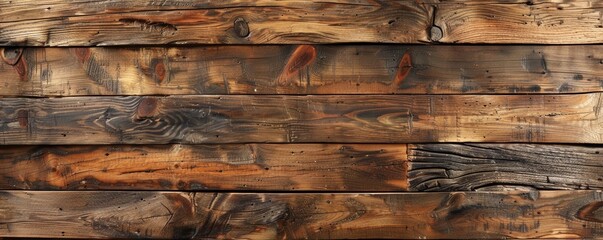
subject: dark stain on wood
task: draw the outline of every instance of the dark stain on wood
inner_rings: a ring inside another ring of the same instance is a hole
[[[145,31],[153,33],[158,33],[164,36],[174,35],[178,28],[174,25],[169,23],[157,21],[151,21],[142,19],[132,18],[123,18],[118,21],[127,25],[133,25],[139,27],[141,31]]]
[[[17,116],[20,127],[25,128],[29,127],[28,126],[29,118],[29,111],[27,110],[22,109],[17,111]]]
[[[522,65],[526,71],[530,72],[531,73],[542,74],[546,74],[548,70],[547,71],[547,66],[546,62],[545,57],[541,52],[533,52],[528,55],[524,57],[522,61]]]
[[[247,21],[243,18],[237,18],[234,22],[234,30],[238,37],[245,38],[249,36],[250,34],[250,30]]]
[[[405,52],[400,60],[394,80],[392,82],[393,86],[397,87],[401,85],[406,77],[408,76],[412,69],[412,62],[410,54],[407,52]]]

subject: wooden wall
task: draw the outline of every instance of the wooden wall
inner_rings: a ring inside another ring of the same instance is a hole
[[[0,0],[0,236],[9,238],[298,239],[402,239],[603,238],[603,44],[603,0],[343,0],[321,1],[228,0],[220,1],[184,0],[63,1],[55,0]]]

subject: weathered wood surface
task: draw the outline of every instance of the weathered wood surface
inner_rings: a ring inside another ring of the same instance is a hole
[[[334,144],[239,144],[235,145],[170,145],[136,146],[121,145],[105,146],[42,146],[36,147],[6,146],[0,147],[0,189],[25,189],[48,190],[71,189],[172,190],[256,190],[279,191],[398,191],[407,190],[406,170],[406,145]]]
[[[298,1],[294,0],[282,1],[256,0],[234,1],[147,1],[141,0],[113,1],[109,0],[93,1],[83,1],[29,0],[9,1],[3,0],[0,4],[0,45],[63,46],[123,45],[134,44],[195,44],[299,43],[366,42],[385,42],[408,43],[429,41],[426,29],[431,25],[433,8],[425,4],[413,1],[359,1],[349,0],[327,1]]]
[[[289,142],[389,143],[428,142],[537,142],[560,143],[603,143],[603,121],[600,113],[603,106],[603,96],[599,93],[585,94],[549,95],[528,96],[524,95],[473,95],[391,96],[377,95],[355,96],[338,95],[322,96],[256,96],[242,95],[208,96],[134,97],[77,97],[44,99],[28,98],[4,98],[0,103],[0,143],[5,145],[34,144],[135,144]]]
[[[434,24],[440,28],[444,36],[438,41],[449,43],[528,43],[551,44],[603,43],[603,1],[595,0],[562,1],[552,0],[506,0],[490,1],[474,0],[470,1],[454,0],[438,6],[434,20]]]
[[[410,144],[408,149],[409,169],[408,176],[410,191],[472,191],[497,190],[513,188],[526,189],[603,189],[603,149],[601,145],[588,146],[533,144]]]
[[[360,194],[321,194],[311,193],[289,194],[232,193],[126,192],[39,192],[5,191],[0,193],[0,236],[43,237],[120,238],[129,237],[190,239],[195,238],[260,239],[291,239],[406,238],[420,239],[431,238],[566,238],[591,238],[603,235],[603,193],[598,191],[481,192]]]
[[[511,189],[565,190],[588,189],[603,189],[603,146],[591,146],[535,144],[410,144],[407,157],[406,144],[253,144],[197,145],[41,146],[0,146],[0,189],[65,190],[81,189],[96,190],[227,190],[306,191],[480,191]]]
[[[574,93],[603,91],[603,46],[593,45],[547,46],[442,46],[358,45],[281,45],[277,46],[230,46],[157,48],[6,48],[2,50],[3,61],[0,65],[0,95],[11,96],[133,95],[228,94],[457,94],[481,93],[494,94],[517,93]]]
[[[250,1],[149,1],[70,1],[68,5],[64,1],[48,0],[5,0],[0,3],[0,30],[0,45],[57,46],[81,46],[147,44],[247,44],[268,43],[272,44],[364,42],[405,43],[424,43],[432,41],[450,43],[517,43],[572,44],[603,43],[603,23],[601,12],[603,2],[597,0],[559,1],[546,0],[448,1],[429,0],[425,1],[360,1],[344,0],[328,2],[314,1]]]

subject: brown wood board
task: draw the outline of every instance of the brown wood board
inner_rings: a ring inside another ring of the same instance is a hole
[[[544,46],[458,46],[367,45],[273,45],[265,46],[158,47],[80,48],[3,48],[0,66],[0,96],[27,96],[140,95],[227,94],[510,94],[526,93],[536,94],[600,92],[603,88],[603,46],[594,45]]]
[[[52,145],[89,144],[241,143],[262,142],[285,143],[309,143],[324,142],[357,143],[484,142],[598,143],[603,143],[601,112],[603,98],[600,93],[585,94],[547,95],[423,95],[419,96],[399,95],[367,95],[293,96],[271,95],[253,96],[245,95],[144,97],[77,97],[40,99],[36,98],[4,98],[0,103],[0,143],[6,145],[27,145],[48,144]]]
[[[358,194],[354,193],[330,194],[304,193],[297,194],[261,193],[163,192],[110,192],[46,192],[6,191],[0,192],[0,236],[29,237],[131,238],[185,238],[290,239],[411,238],[415,239],[434,238],[466,239],[523,238],[593,238],[601,235],[603,230],[601,215],[603,194],[599,191],[577,191],[480,192]]]
[[[235,190],[288,191],[402,191],[407,190],[406,169],[406,144],[370,144],[230,144],[228,145],[144,145],[140,146],[124,145],[98,146],[38,146],[34,147],[14,146],[0,147],[0,189],[24,189],[47,190],[81,189],[102,190],[112,189],[131,190],[218,190],[231,191]]]
[[[595,0],[561,1],[542,0],[452,1],[435,0],[421,1],[356,1],[346,0],[326,2],[289,0],[285,1],[220,1],[216,2],[180,1],[164,1],[160,3],[152,1],[72,1],[68,4],[54,0],[2,1],[0,7],[4,10],[0,14],[0,46],[81,46],[159,44],[267,44],[334,43],[367,42],[392,43],[428,43],[432,42],[451,43],[591,44],[603,42],[603,24],[600,13],[603,3]]]
[[[160,2],[145,0],[110,1],[106,0],[96,1],[30,1],[1,1],[0,6],[3,10],[0,14],[0,45],[41,46],[84,46],[107,45],[152,44],[241,44],[284,43],[387,42],[405,43],[424,42],[429,39],[426,30],[431,22],[432,7],[422,3],[413,1],[363,1],[343,0],[327,2],[323,1],[299,1],[295,0],[281,1],[257,0],[235,1],[166,1]]]

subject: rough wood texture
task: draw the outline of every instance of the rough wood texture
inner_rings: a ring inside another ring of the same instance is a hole
[[[134,146],[123,145],[105,146],[17,147],[9,146],[0,147],[0,189],[34,189],[39,190],[84,189],[161,190],[237,190],[308,191],[399,191],[407,189],[406,170],[406,145],[334,144],[246,144],[242,145],[174,145]]]
[[[450,43],[524,43],[557,44],[603,43],[603,1],[595,0],[560,1],[546,0],[509,0],[487,1],[477,0],[471,1],[453,0],[437,6],[434,24],[442,29],[443,37],[438,41]]]
[[[3,60],[0,64],[0,95],[11,96],[133,95],[226,94],[452,94],[484,93],[491,94],[518,93],[573,93],[603,91],[603,46],[589,45],[563,46],[411,46],[389,45],[310,45],[282,46],[229,46],[162,48],[6,48],[1,51]]]
[[[161,1],[139,0],[113,1],[109,0],[93,1],[22,0],[16,1],[5,1],[0,1],[0,30],[0,45],[61,46],[125,45],[130,44],[189,44],[198,43],[205,44],[288,43],[377,42],[411,43],[428,41],[426,30],[431,23],[432,8],[425,4],[413,1],[359,1],[349,0],[327,1],[302,1],[290,0],[284,1],[256,0],[198,1],[191,0],[177,1]]]
[[[603,143],[603,121],[600,114],[603,103],[603,96],[599,93],[586,94],[526,96],[522,95],[470,95],[392,96],[375,95],[357,96],[259,96],[239,95],[217,96],[127,97],[78,97],[45,99],[25,98],[4,98],[0,103],[0,143],[7,145],[30,144],[129,144],[203,143],[294,142],[398,143],[413,142],[534,142],[565,143]]]
[[[43,237],[75,237],[122,238],[127,237],[191,239],[196,238],[258,239],[291,239],[406,238],[422,239],[429,238],[571,238],[590,238],[603,235],[603,193],[596,191],[473,192],[394,194],[317,194],[313,193],[293,194],[220,193],[138,192],[36,192],[6,191],[0,193],[0,236]]]
[[[199,43],[204,44],[313,43],[364,42],[404,43],[423,43],[432,41],[451,43],[522,43],[569,44],[603,43],[602,2],[597,0],[559,1],[546,0],[446,1],[431,0],[425,1],[398,1],[342,0],[329,2],[319,1],[267,1],[191,1],[108,1],[76,1],[38,0],[4,1],[0,2],[0,30],[0,45],[57,46],[80,46],[146,44],[184,44]]]
[[[530,144],[411,144],[408,149],[410,190],[415,191],[453,191],[498,190],[511,188],[562,189],[603,189],[603,146],[589,146]]]

